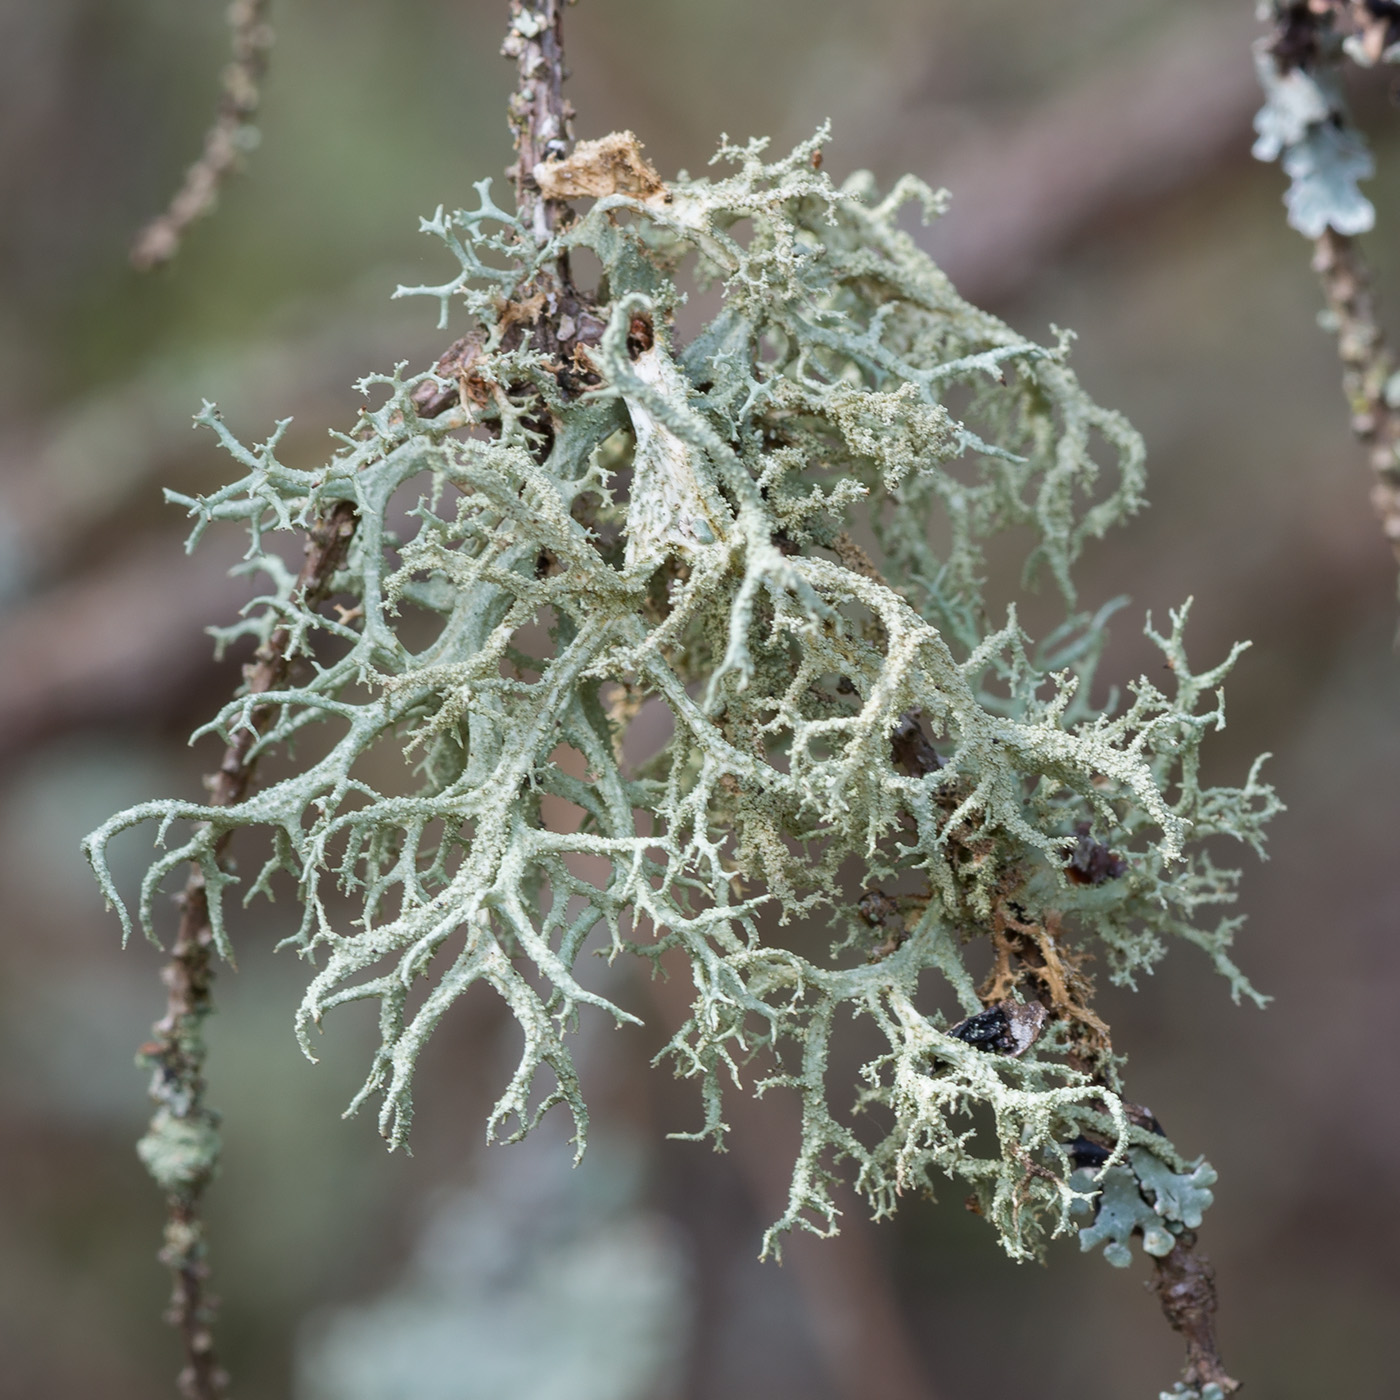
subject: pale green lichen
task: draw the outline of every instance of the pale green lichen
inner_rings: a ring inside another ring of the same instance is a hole
[[[1130,1163],[1145,1191],[1149,1193],[1157,1214],[1168,1221],[1193,1230],[1200,1227],[1204,1211],[1213,1203],[1213,1192],[1209,1189],[1219,1179],[1215,1170],[1203,1160],[1192,1163],[1190,1172],[1174,1172],[1158,1158],[1140,1149],[1136,1149],[1128,1155]]]
[[[324,467],[305,471],[278,460],[278,438],[245,448],[207,405],[203,414],[245,475],[187,506],[197,522],[242,521],[270,590],[222,640],[288,627],[315,664],[303,684],[230,703],[206,729],[227,737],[261,704],[274,714],[255,751],[307,745],[300,766],[227,809],[168,799],[114,816],[86,844],[106,896],[122,907],[103,854],[114,834],[147,820],[184,834],[147,871],[136,917],[150,935],[162,881],[193,859],[205,868],[214,935],[227,953],[215,844],[231,828],[265,830],[273,848],[248,897],[289,871],[305,913],[292,941],[316,970],[298,1016],[303,1045],[329,1009],[357,999],[379,1002],[381,1045],[355,1106],[375,1094],[392,1145],[408,1132],[413,1063],[454,1001],[479,982],[501,995],[524,1033],[520,1062],[489,1120],[523,1134],[551,1104],[568,1105],[582,1146],[587,1117],[565,1035],[580,1007],[631,1022],[636,1013],[589,988],[582,952],[681,953],[695,987],[692,1014],[663,1054],[702,1088],[705,1136],[722,1141],[724,1081],[799,1095],[804,1129],[781,1230],[836,1228],[831,1184],[844,1159],[877,1215],[942,1175],[963,1179],[1015,1258],[1072,1227],[1069,1140],[1085,1130],[1111,1146],[1105,1192],[1130,1149],[1184,1169],[1170,1143],[1127,1122],[1110,1049],[1067,1000],[1023,1056],[993,1053],[951,1033],[925,972],[945,979],[964,1015],[983,1010],[963,948],[984,934],[1026,928],[1071,969],[1077,947],[1098,947],[1114,980],[1130,983],[1179,938],[1203,947],[1237,997],[1255,995],[1228,952],[1237,920],[1202,921],[1233,898],[1236,875],[1211,859],[1217,836],[1254,846],[1277,802],[1254,768],[1241,788],[1202,786],[1198,750],[1225,718],[1219,688],[1235,659],[1194,672],[1184,651],[1184,607],[1154,640],[1171,672],[1170,694],[1143,678],[1105,705],[1091,694],[1108,611],[1078,612],[1070,572],[1084,545],[1142,505],[1143,445],[1125,420],[1090,401],[1067,365],[1069,337],[1038,346],[965,302],[898,224],[901,206],[939,201],[910,178],[881,201],[867,176],[837,188],[812,165],[825,133],[769,165],[759,144],[721,149],[733,174],[673,182],[669,200],[605,196],[538,250],[482,183],[478,208],[425,222],[459,259],[460,275],[426,293],[465,311],[478,342],[463,403],[434,419],[419,418],[414,389],[451,387],[432,374],[369,376],[362,388],[380,399]],[[545,267],[587,248],[605,269],[594,303],[607,331],[563,367],[507,329]],[[355,605],[334,617],[303,608],[265,534],[297,529],[347,499],[360,521],[337,591]],[[1027,535],[1026,582],[1046,575],[1065,602],[1065,624],[1035,645],[1011,612],[996,622],[983,599],[986,539],[1008,529]],[[865,1017],[883,1042],[853,1087],[828,1075],[832,1031],[843,1016]],[[661,751],[635,771],[619,758],[626,723],[647,700],[669,710],[675,730]],[[684,345],[671,329],[680,276],[723,287],[720,311]],[[1122,867],[1076,883],[1065,872],[1086,822]],[[938,761],[895,762],[890,735],[918,711]],[[899,912],[875,926],[859,902],[877,884]],[[358,919],[333,923],[330,887],[358,901]],[[811,948],[814,927],[835,940],[830,954]]]
[[[1254,119],[1257,138],[1251,151],[1256,158],[1268,162],[1279,160],[1291,183],[1285,195],[1289,224],[1309,238],[1319,238],[1329,226],[1345,236],[1367,232],[1374,226],[1375,206],[1361,193],[1358,182],[1375,175],[1375,163],[1362,134],[1350,121],[1335,63],[1282,70],[1267,43],[1256,46],[1256,70],[1267,100]],[[1341,57],[1341,45],[1336,43],[1336,59]]]

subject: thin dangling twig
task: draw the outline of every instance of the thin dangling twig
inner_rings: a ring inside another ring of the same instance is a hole
[[[226,14],[232,40],[232,57],[223,74],[221,99],[216,119],[206,134],[201,155],[188,169],[168,208],[142,228],[132,246],[130,261],[138,270],[146,271],[167,263],[177,254],[187,228],[213,208],[220,186],[237,165],[255,135],[253,123],[261,98],[261,86],[274,36],[267,18],[271,0],[231,0]]]

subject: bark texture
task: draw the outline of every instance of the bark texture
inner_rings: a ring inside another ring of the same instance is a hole
[[[561,95],[566,74],[563,52],[562,18],[565,0],[510,0],[511,23],[501,53],[517,62],[518,82],[509,104],[509,114],[518,160],[509,173],[514,178],[519,216],[540,243],[546,242],[554,228],[562,204],[544,197],[534,170],[540,164],[565,158],[572,143],[572,107]]]
[[[1215,1332],[1216,1295],[1213,1269],[1207,1257],[1195,1251],[1195,1236],[1188,1231],[1183,1233],[1170,1255],[1156,1260],[1156,1275],[1152,1286],[1172,1327],[1183,1336],[1187,1350],[1187,1364],[1183,1377],[1187,1385],[1202,1390],[1208,1385],[1217,1385],[1227,1396],[1238,1390],[1241,1384],[1228,1375],[1220,1358]]]

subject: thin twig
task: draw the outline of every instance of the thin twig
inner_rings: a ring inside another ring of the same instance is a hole
[[[193,561],[183,555],[177,537],[163,532],[150,539],[139,539],[101,565],[0,613],[0,716],[0,767],[56,734],[83,727],[142,723],[158,725],[188,712],[192,700],[211,683],[207,638],[202,632],[210,617],[232,615],[249,596],[248,580],[228,575],[241,556],[232,539],[202,551]],[[124,626],[113,627],[113,618],[131,619]]]
[[[518,157],[510,172],[515,182],[518,214],[540,244],[549,240],[562,204],[543,197],[533,172],[544,161],[561,159],[568,154],[572,139],[572,107],[561,95],[565,76],[562,23],[565,0],[510,0],[510,28],[501,50],[504,56],[517,60],[518,83],[509,103],[509,117]]]
[[[1215,1333],[1216,1297],[1213,1268],[1207,1258],[1195,1251],[1195,1234],[1184,1230],[1170,1254],[1155,1261],[1156,1273],[1153,1288],[1172,1327],[1182,1335],[1186,1343],[1188,1360],[1184,1375],[1185,1384],[1200,1390],[1213,1383],[1227,1396],[1239,1389],[1240,1383],[1228,1375],[1219,1356]]]
[[[1369,461],[1376,479],[1371,498],[1386,537],[1400,562],[1400,401],[1396,395],[1396,362],[1378,320],[1368,264],[1355,239],[1328,230],[1316,241],[1313,266],[1320,276],[1343,367],[1343,388],[1350,406],[1352,431],[1369,448]]]
[[[1170,1326],[1184,1337],[1188,1360],[1182,1374],[1186,1385],[1199,1391],[1212,1383],[1230,1396],[1241,1384],[1228,1375],[1220,1356],[1215,1334],[1216,1293],[1214,1271],[1207,1257],[1196,1251],[1197,1237],[1192,1230],[1183,1230],[1169,1256],[1154,1259],[1156,1270],[1153,1286]],[[1075,997],[1058,1003],[1051,990],[1053,982],[1045,977],[1047,951],[1054,947],[1023,937],[1003,940],[998,952],[1012,965],[1029,973],[1028,993],[1036,990],[1045,1009],[1091,1030],[1107,1052],[1108,1028],[1088,1007],[1093,984],[1080,976]],[[1162,1130],[1154,1115],[1145,1106],[1124,1102],[1127,1117],[1135,1125],[1160,1134]],[[979,992],[985,1003],[1003,995],[1021,979],[1014,976],[1010,984],[991,977]],[[1102,1071],[1076,1047],[1077,1067],[1103,1085]],[[1006,919],[1015,933],[1030,933],[1030,928],[1016,919]],[[1076,971],[1069,963],[1057,973],[1062,980]],[[1047,928],[1057,928],[1059,915],[1047,916]],[[1101,848],[1100,862],[1113,859],[1113,853]],[[1118,875],[1105,873],[1102,878],[1113,879]]]
[[[216,120],[207,133],[200,158],[188,168],[182,184],[166,210],[144,227],[134,242],[130,257],[136,269],[146,271],[172,260],[189,225],[212,209],[221,185],[250,146],[255,133],[252,123],[259,105],[273,35],[267,16],[271,0],[231,0],[226,15],[232,38],[232,59],[223,72],[222,93]]]
[[[154,1028],[154,1041],[143,1047],[142,1058],[152,1071],[151,1096],[158,1108],[151,1135],[166,1143],[198,1144],[177,1185],[168,1191],[168,1213],[161,1259],[172,1271],[173,1289],[167,1320],[180,1331],[186,1357],[178,1387],[187,1400],[218,1400],[227,1392],[227,1377],[218,1362],[211,1333],[217,1302],[209,1293],[201,1199],[218,1166],[217,1114],[205,1099],[203,1023],[212,1010],[213,942],[203,873],[194,865],[180,898],[181,916],[175,941],[162,974],[168,993],[166,1015]],[[324,597],[356,525],[353,507],[342,501],[311,528],[296,591],[304,607],[313,606]],[[229,806],[243,800],[253,776],[256,760],[251,751],[272,711],[254,707],[250,724],[240,728],[209,783],[211,805]],[[290,629],[278,627],[243,672],[247,690],[254,695],[282,687],[292,664]],[[228,834],[216,845],[216,856],[222,856]]]
[[[514,179],[518,217],[538,246],[548,242],[561,218],[570,217],[566,200],[545,195],[537,178],[542,165],[567,158],[573,144],[573,107],[561,94],[565,77],[562,16],[567,0],[510,0],[510,23],[501,53],[517,63],[517,84],[507,106],[517,157],[508,174]],[[596,306],[574,286],[567,251],[536,268],[526,264],[524,279],[513,294],[519,313],[506,323],[503,343],[509,348],[524,342],[558,368],[556,376],[561,391],[572,396],[581,386],[569,365],[586,321],[601,327]],[[551,452],[556,424],[544,406],[528,422],[539,435],[536,455],[542,462]]]

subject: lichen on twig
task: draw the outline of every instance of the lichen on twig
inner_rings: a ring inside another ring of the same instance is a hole
[[[212,1332],[216,1303],[207,1290],[208,1270],[202,1211],[203,1194],[219,1168],[219,1116],[206,1101],[204,1024],[213,1008],[214,949],[230,955],[219,935],[221,888],[232,879],[221,862],[231,828],[213,834],[193,863],[181,895],[179,927],[162,975],[167,989],[167,1011],[138,1057],[151,1073],[151,1097],[158,1107],[137,1152],[167,1199],[167,1221],[161,1259],[171,1271],[174,1286],[167,1318],[180,1334],[186,1360],[178,1384],[187,1400],[214,1400],[226,1392],[227,1379],[215,1353]],[[257,759],[257,739],[274,712],[258,703],[258,695],[283,687],[292,675],[296,630],[284,623],[270,629],[244,675],[248,703],[245,724],[230,738],[217,772],[207,781],[213,809],[231,808],[246,799]],[[352,507],[343,502],[334,504],[310,528],[303,568],[290,582],[289,596],[300,609],[313,610],[322,602],[355,526]]]
[[[491,1115],[491,1130],[519,1134],[556,1102],[588,1124],[565,1033],[583,1007],[626,1021],[634,1014],[589,988],[579,956],[589,949],[685,954],[694,984],[693,1014],[664,1053],[703,1088],[703,1135],[721,1141],[726,1081],[799,1094],[805,1125],[787,1209],[772,1231],[836,1228],[830,1180],[844,1157],[876,1213],[947,1173],[967,1181],[1009,1252],[1022,1258],[1071,1225],[1068,1139],[1105,1133],[1113,1162],[1137,1148],[1181,1171],[1175,1149],[1125,1116],[1108,1042],[1048,995],[1047,1028],[1023,1055],[1002,1054],[960,1037],[920,991],[925,970],[941,972],[966,1016],[984,1009],[960,949],[1000,920],[1064,962],[1096,942],[1114,978],[1131,982],[1176,936],[1203,946],[1239,995],[1252,993],[1228,955],[1234,920],[1202,928],[1198,916],[1234,896],[1205,843],[1224,834],[1256,846],[1276,801],[1254,772],[1240,789],[1201,786],[1197,750],[1224,715],[1215,694],[1234,660],[1196,673],[1184,653],[1184,609],[1155,641],[1174,673],[1174,695],[1142,679],[1123,708],[1099,709],[1090,698],[1104,620],[1076,611],[1070,571],[1083,546],[1141,504],[1141,443],[1123,419],[1089,401],[1066,364],[1068,341],[1036,346],[963,301],[895,223],[902,203],[937,201],[908,179],[882,200],[862,178],[839,190],[813,166],[825,133],[769,165],[759,143],[721,149],[733,174],[667,185],[667,200],[608,194],[545,241],[493,201],[427,222],[459,259],[459,276],[424,293],[465,307],[479,344],[462,375],[370,376],[362,387],[382,397],[326,468],[306,472],[237,442],[211,410],[202,415],[248,474],[188,506],[198,522],[245,520],[274,592],[231,636],[288,626],[299,645],[340,647],[306,682],[234,701],[208,728],[232,738],[254,712],[271,714],[250,755],[328,723],[325,756],[228,808],[169,800],[131,809],[94,834],[88,848],[110,899],[119,899],[102,855],[113,834],[145,820],[196,824],[147,872],[138,918],[149,931],[161,880],[241,827],[265,829],[273,843],[250,897],[289,871],[305,911],[293,943],[318,960],[299,1020],[304,1045],[326,1011],[353,999],[380,1002],[382,1043],[357,1104],[377,1094],[391,1144],[408,1133],[413,1062],[432,1029],[466,988],[482,981],[505,999],[524,1030],[523,1058]],[[336,587],[357,605],[339,622],[303,605],[262,538],[349,502],[361,522]],[[1035,647],[1012,614],[995,624],[981,597],[984,540],[1012,524],[1033,532],[1027,573],[1046,575],[1068,605],[1065,626]],[[578,247],[597,255],[606,280],[545,352],[523,336],[546,311],[530,279]],[[635,774],[619,762],[609,698],[621,689],[667,706],[676,730],[663,752]],[[827,1080],[829,1040],[843,1013],[869,1018],[886,1046],[866,1064],[857,1105]],[[675,269],[686,263],[724,286],[724,308],[687,346],[674,341]],[[1086,821],[1124,864],[1097,883],[1066,878]],[[911,888],[897,939],[861,916],[863,884]],[[411,753],[421,786],[392,790],[369,781],[362,760],[384,745]],[[895,761],[890,736],[916,710],[940,761],[911,769]],[[831,959],[796,950],[779,929],[820,922],[837,935]],[[852,568],[847,526],[867,521],[880,569]],[[546,795],[573,805],[577,830],[551,829],[540,817]],[[390,534],[389,502],[415,498],[408,537]],[[423,386],[456,401],[430,420],[419,415]],[[433,639],[412,641],[401,615],[434,617]],[[333,912],[336,886],[359,903],[352,928]],[[209,894],[213,937],[222,935],[223,878]],[[586,772],[574,778],[557,759],[571,748]],[[602,334],[582,333],[588,303]]]
[[[1374,174],[1374,160],[1343,99],[1343,71],[1349,61],[1363,67],[1400,62],[1400,10],[1356,0],[1277,0],[1262,9],[1273,21],[1271,33],[1256,45],[1256,64],[1268,100],[1256,119],[1255,155],[1264,160],[1280,159],[1292,182],[1286,197],[1290,224],[1314,241],[1313,269],[1319,274],[1327,305],[1323,323],[1335,333],[1354,435],[1365,445],[1375,479],[1371,499],[1386,539],[1400,562],[1400,373],[1378,316],[1370,268],[1356,237],[1374,228],[1375,210],[1356,183]]]

